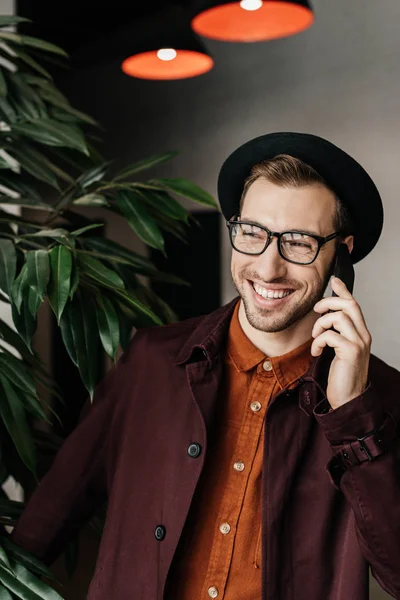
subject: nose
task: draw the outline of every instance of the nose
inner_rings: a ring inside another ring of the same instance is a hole
[[[257,265],[259,274],[266,282],[285,275],[287,271],[287,262],[280,256],[278,246],[278,238],[272,236],[268,246],[264,252],[257,257]]]

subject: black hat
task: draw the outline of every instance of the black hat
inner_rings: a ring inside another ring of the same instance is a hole
[[[351,255],[354,265],[370,253],[380,237],[383,225],[383,208],[380,195],[373,181],[361,165],[345,152],[327,140],[311,134],[280,132],[257,137],[247,142],[234,151],[223,163],[218,178],[218,195],[222,211],[227,221],[238,213],[245,180],[249,175],[253,165],[281,154],[287,154],[301,160],[316,170],[340,199],[348,208],[354,224],[354,245]]]

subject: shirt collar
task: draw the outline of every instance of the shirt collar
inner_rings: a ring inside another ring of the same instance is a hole
[[[276,357],[269,357],[262,351],[253,344],[244,332],[240,324],[238,316],[240,299],[235,306],[228,331],[227,350],[228,354],[237,370],[243,372],[249,371],[267,359],[272,365],[272,371],[268,372],[271,375],[275,375],[282,389],[287,388],[304,374],[310,366],[314,358],[310,352],[313,340],[312,336],[302,345],[283,355]],[[263,373],[262,369],[258,371]]]

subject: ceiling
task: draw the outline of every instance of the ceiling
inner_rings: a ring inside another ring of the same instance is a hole
[[[140,27],[142,34],[144,29],[151,33],[152,23],[172,7],[190,6],[190,0],[128,0],[113,0],[109,3],[104,3],[81,0],[16,0],[16,13],[32,20],[33,24],[23,24],[20,28],[21,32],[47,40],[57,44],[67,51],[76,61],[89,48],[95,48],[96,52],[107,44],[107,40],[116,38],[120,29]]]

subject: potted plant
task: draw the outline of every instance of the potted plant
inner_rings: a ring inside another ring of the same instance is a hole
[[[39,390],[47,390],[56,395],[60,393],[31,343],[37,326],[37,314],[42,303],[48,303],[54,313],[68,355],[77,368],[91,400],[100,375],[96,356],[99,346],[115,362],[119,351],[125,350],[134,329],[146,325],[159,325],[175,318],[170,308],[143,282],[143,278],[181,283],[174,275],[159,272],[147,258],[97,233],[103,224],[90,219],[90,209],[101,207],[120,216],[148,246],[164,251],[163,230],[184,238],[192,215],[175,199],[176,194],[217,209],[216,202],[207,192],[185,179],[142,178],[148,169],[171,159],[176,152],[155,155],[114,173],[111,162],[102,161],[82,127],[96,127],[96,122],[89,116],[73,108],[58,88],[40,60],[55,56],[66,56],[62,49],[45,41],[9,31],[8,27],[26,20],[18,17],[0,17],[0,205],[0,299],[9,305],[16,331],[0,318],[0,468],[1,485],[11,475],[23,486],[27,480],[38,482],[37,463],[46,435],[33,425],[39,421],[51,425],[56,415]],[[4,600],[15,598],[51,600],[62,597],[44,581],[53,576],[40,562],[11,543],[7,534],[23,509],[23,503],[10,499],[0,486],[0,597]],[[11,214],[8,206],[20,207],[24,214]],[[86,206],[85,216],[76,210]],[[55,453],[59,445],[52,442]]]

